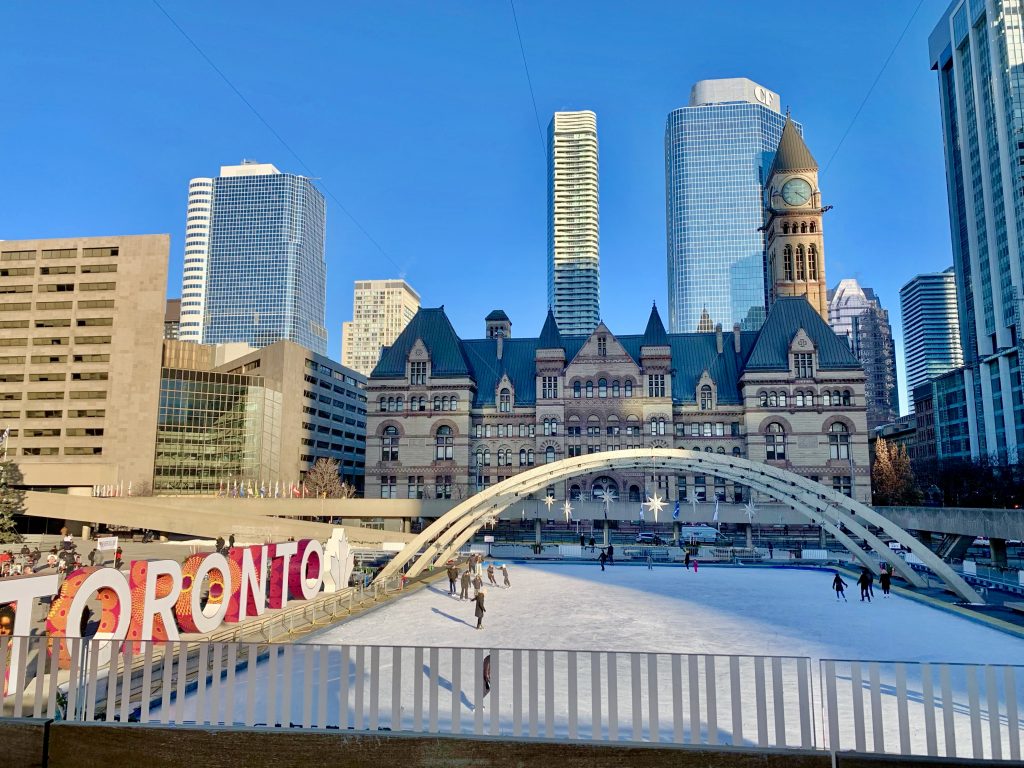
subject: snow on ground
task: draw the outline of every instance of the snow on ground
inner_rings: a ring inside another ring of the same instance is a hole
[[[808,656],[816,661],[822,658],[1024,664],[1024,642],[1006,633],[900,596],[883,599],[877,583],[873,603],[860,603],[855,584],[846,589],[849,603],[836,602],[830,571],[704,566],[696,574],[678,567],[609,566],[603,574],[597,565],[510,565],[511,589],[488,588],[484,629],[476,631],[473,602],[462,602],[447,595],[447,579],[348,622],[329,628],[306,639],[306,643],[446,646]]]

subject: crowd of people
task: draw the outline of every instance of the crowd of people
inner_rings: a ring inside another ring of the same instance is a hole
[[[469,601],[474,603],[474,614],[477,620],[476,629],[483,629],[483,618],[486,611],[485,603],[486,593],[483,580],[485,571],[483,564],[483,556],[472,552],[464,570],[460,570],[456,564],[450,563],[447,568],[450,596],[461,601]],[[495,587],[512,588],[507,565],[503,564],[496,565],[492,562],[486,566],[486,575],[489,583]],[[498,584],[496,577],[500,570],[504,586]],[[472,598],[469,593],[471,585],[474,591]]]
[[[868,567],[863,567],[856,583],[860,588],[860,602],[871,602],[874,595],[874,575]],[[884,598],[888,598],[891,593],[892,579],[892,567],[886,563],[881,569],[878,579]],[[832,583],[832,588],[835,592],[837,601],[848,602],[845,593],[845,589],[848,585],[842,578],[839,572],[836,572]]]

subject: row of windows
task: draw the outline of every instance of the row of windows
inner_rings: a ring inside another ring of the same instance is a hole
[[[378,400],[378,407],[380,412],[403,412],[405,408],[405,399],[402,395],[395,397],[386,397],[381,396]],[[456,411],[458,406],[458,396],[445,396],[435,395],[432,402],[434,411]],[[409,398],[408,405],[410,411],[419,412],[427,411],[427,397],[418,397],[414,396]]]
[[[620,383],[617,379],[611,382],[610,389],[607,379],[602,378],[597,381],[596,393],[598,398],[605,398],[609,396],[616,398],[620,398]],[[595,387],[593,381],[573,381],[573,399],[579,399],[583,397],[590,398],[595,397]],[[628,398],[633,397],[634,384],[632,380],[626,380],[622,386],[621,396]]]
[[[840,422],[835,422],[830,426],[828,434],[830,455],[829,459],[850,460],[850,438],[849,431],[846,425]],[[787,440],[785,428],[777,422],[768,423],[765,431],[766,449],[766,459],[782,461],[786,459],[786,444]]]
[[[32,250],[6,251],[0,252],[0,262],[34,260],[39,252]],[[82,248],[82,258],[100,258],[115,257],[119,255],[119,247],[101,247],[97,248]],[[47,249],[41,251],[41,258],[46,259],[77,258],[77,249]]]
[[[816,399],[814,392],[798,390],[790,397],[786,391],[771,391],[759,393],[759,407],[791,407],[814,407]],[[851,406],[852,396],[850,390],[824,390],[820,396],[820,404],[825,407],[834,406]]]
[[[452,475],[437,475],[432,489],[426,486],[424,482],[424,476],[407,476],[407,499],[420,499],[432,497],[438,499],[452,499]],[[381,486],[380,497],[386,499],[398,498],[397,477],[391,475],[381,476]]]
[[[62,449],[65,456],[85,455],[102,455],[102,446],[79,447],[69,446]],[[21,450],[21,455],[26,456],[39,456],[58,455],[59,451],[58,447],[23,447]]]

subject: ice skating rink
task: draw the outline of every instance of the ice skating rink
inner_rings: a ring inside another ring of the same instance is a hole
[[[846,578],[848,603],[836,602],[831,571],[702,566],[696,574],[678,567],[609,566],[603,574],[596,565],[510,565],[511,590],[487,585],[485,629],[475,630],[474,604],[449,597],[446,579],[349,622],[324,630],[304,641],[312,643],[482,647],[808,656],[815,660],[824,658],[1024,664],[1024,643],[1019,638],[895,594],[884,600],[876,581],[874,602],[860,603],[854,579]]]

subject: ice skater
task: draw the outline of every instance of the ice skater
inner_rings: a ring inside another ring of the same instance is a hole
[[[482,623],[484,614],[486,611],[485,604],[484,606],[486,591],[481,587],[477,592],[474,599],[475,605],[475,615],[477,619],[476,629],[478,630],[482,629]]]
[[[487,576],[489,581],[492,585],[497,586],[497,582],[495,578],[495,569],[493,563],[489,563],[487,570]]]
[[[476,594],[480,593],[483,589],[483,581],[479,571],[474,574],[472,582]]]
[[[450,595],[455,596],[456,592],[456,581],[458,577],[458,570],[454,565],[450,565],[447,569],[447,575],[449,582],[449,591]]]
[[[646,565],[648,570],[653,570],[653,558],[649,551],[646,557]]]
[[[698,561],[695,557],[692,562],[693,568],[695,575],[698,571],[698,565],[699,565]]]
[[[607,560],[607,554],[603,549],[600,554],[598,559],[602,572],[605,571],[605,564]]]
[[[832,584],[832,588],[835,590],[837,602],[841,597],[844,602],[848,602],[845,596],[844,590],[847,585],[842,579],[839,573],[837,572],[834,577]]]
[[[607,549],[607,561],[609,565],[614,565],[614,547],[610,542]]]
[[[459,600],[469,600],[469,590],[471,582],[471,577],[469,567],[463,571],[460,578],[461,590]]]
[[[888,598],[891,587],[891,573],[887,568],[883,568],[880,574],[879,579],[883,594],[883,598]]]
[[[686,549],[684,557],[684,569],[688,571],[690,564],[690,551]]]
[[[860,597],[861,601],[868,600],[866,601],[871,602],[871,587],[873,580],[873,576],[867,568],[863,568],[860,576],[857,582],[860,587]]]
[[[511,585],[507,566],[504,563],[499,566],[503,576],[504,586],[506,589],[511,587]]]

